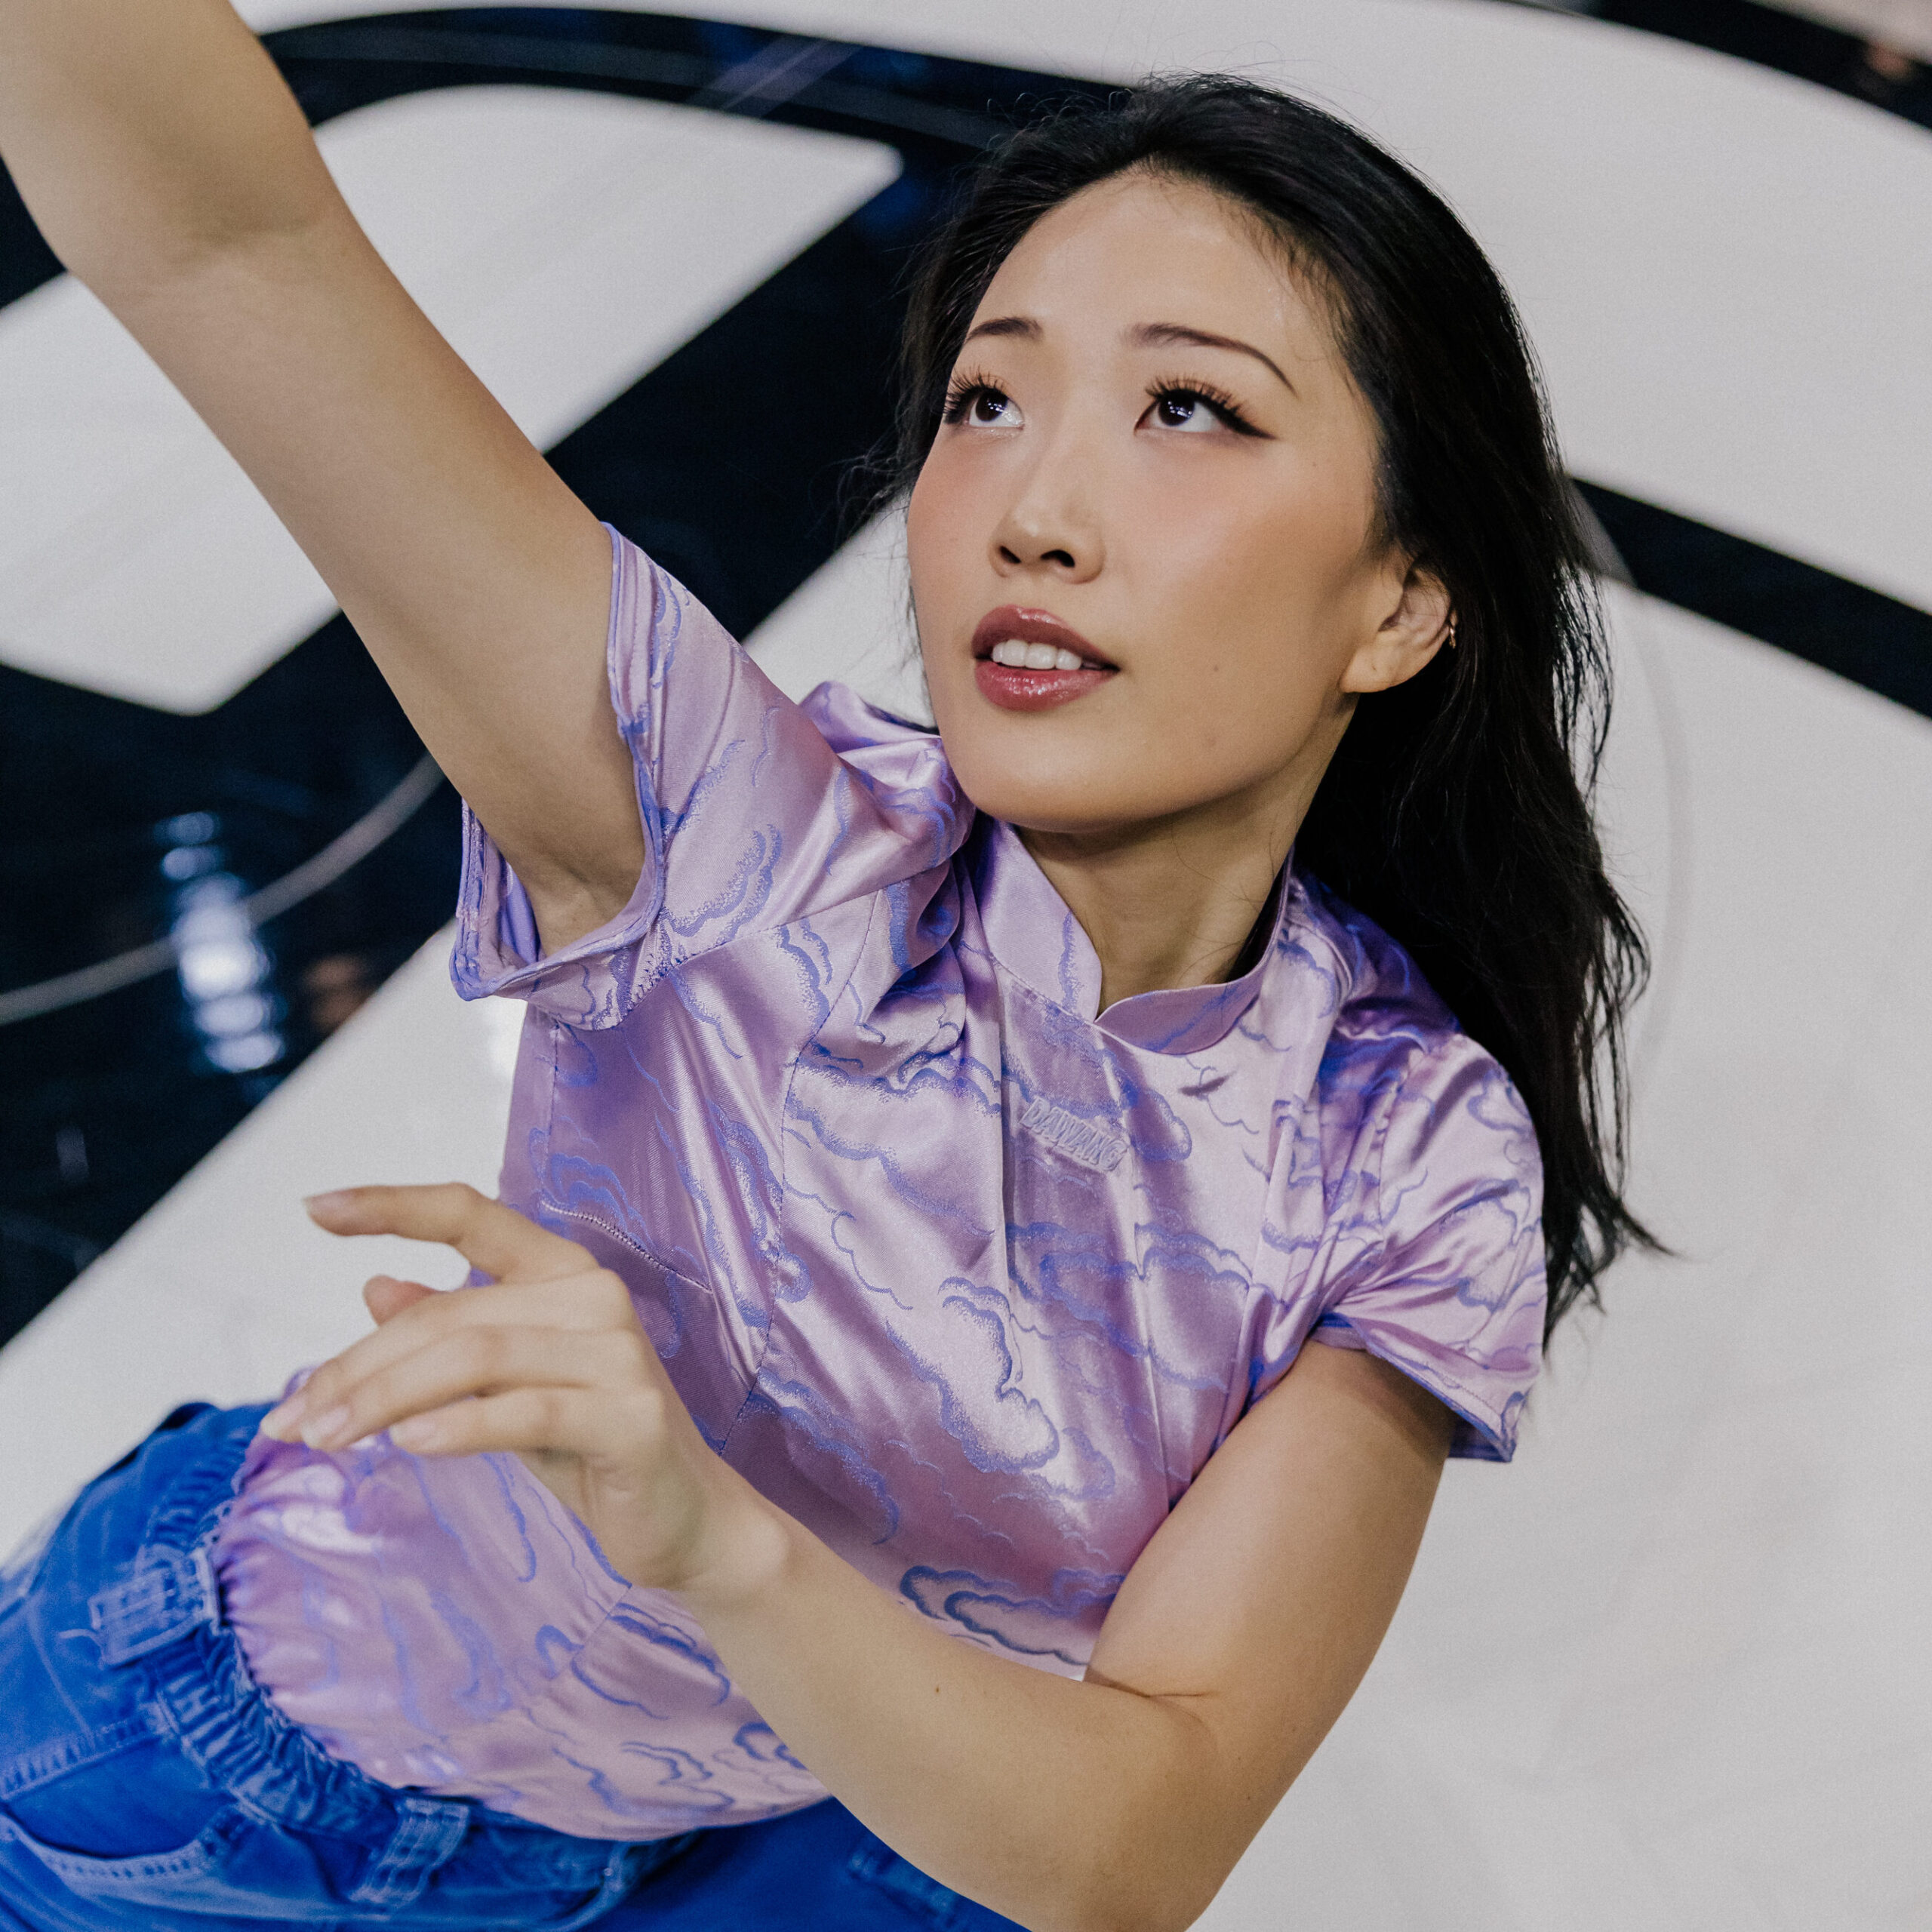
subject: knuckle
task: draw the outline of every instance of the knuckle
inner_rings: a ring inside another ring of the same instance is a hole
[[[644,1386],[629,1392],[626,1404],[629,1420],[641,1440],[648,1444],[654,1444],[663,1437],[667,1420],[663,1392],[654,1386]]]
[[[464,1365],[478,1377],[488,1377],[500,1372],[505,1367],[510,1352],[509,1336],[501,1328],[486,1325],[467,1330],[461,1343]]]

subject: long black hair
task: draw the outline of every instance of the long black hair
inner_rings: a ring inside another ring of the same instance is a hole
[[[1362,698],[1297,838],[1294,860],[1401,943],[1469,1034],[1496,1055],[1521,1092],[1536,1128],[1544,1172],[1543,1224],[1553,1326],[1627,1244],[1657,1245],[1622,1199],[1626,1098],[1623,1026],[1648,968],[1642,936],[1606,874],[1589,803],[1610,715],[1608,660],[1575,497],[1561,470],[1535,363],[1512,303],[1480,248],[1438,195],[1364,134],[1308,103],[1235,77],[1161,78],[1104,100],[1072,100],[1017,128],[984,157],[916,263],[903,345],[891,488],[909,488],[937,435],[949,375],[976,308],[999,265],[1039,217],[1087,186],[1136,168],[1201,183],[1258,214],[1330,309],[1341,352],[1379,428],[1378,537],[1446,584],[1459,641],[1405,685]]]

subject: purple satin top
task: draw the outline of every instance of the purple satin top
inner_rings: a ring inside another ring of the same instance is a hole
[[[601,931],[540,958],[528,899],[485,833],[469,822],[454,977],[460,992],[528,1000],[502,1195],[623,1276],[677,1390],[716,1451],[913,1614],[1006,1658],[1078,1676],[1123,1576],[1213,1451],[1309,1338],[1371,1349],[1429,1387],[1458,1414],[1457,1453],[1505,1460],[1539,1358],[1543,1287],[1537,1149],[1518,1096],[1385,934],[1291,869],[1259,963],[1232,983],[1138,995],[1098,1014],[1099,962],[1081,929],[1008,825],[977,817],[952,780],[940,742],[827,685],[794,706],[678,584],[616,537],[609,678],[635,767],[648,857],[630,903]],[[764,1817],[816,1801],[823,1789],[736,1690],[695,1622],[667,1594],[626,1586],[574,1518],[509,1457],[419,1460],[383,1439],[328,1454],[257,1439],[217,1554],[226,1607],[256,1678],[282,1712],[372,1776],[589,1836],[642,1838]]]

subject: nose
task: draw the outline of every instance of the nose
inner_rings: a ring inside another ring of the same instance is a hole
[[[1104,544],[1092,489],[1093,463],[1082,461],[1070,438],[1063,437],[1044,450],[1028,469],[992,535],[992,560],[995,571],[1006,577],[1044,577],[1057,582],[1082,583],[1097,574],[1104,561]]]

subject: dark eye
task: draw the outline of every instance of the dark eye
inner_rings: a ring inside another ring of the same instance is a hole
[[[1158,383],[1149,392],[1152,405],[1146,419],[1163,429],[1195,433],[1225,429],[1251,436],[1260,433],[1229,396],[1195,383]]]
[[[956,387],[948,398],[944,420],[949,423],[970,427],[1011,429],[1019,427],[1023,420],[1017,405],[1009,395],[987,383],[970,382]]]

